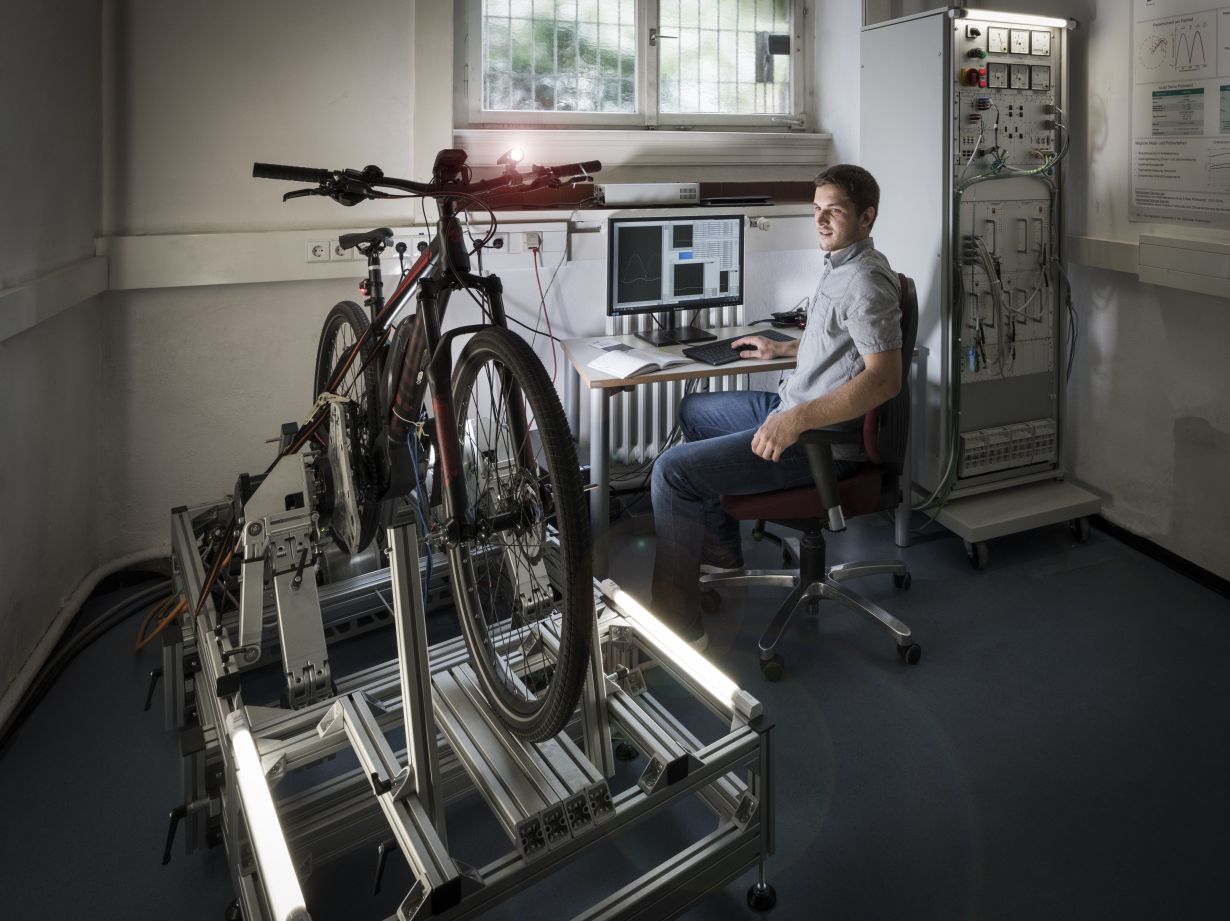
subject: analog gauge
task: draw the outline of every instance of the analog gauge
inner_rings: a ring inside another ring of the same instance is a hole
[[[1049,56],[1051,52],[1051,34],[1047,31],[1033,31],[1031,34],[1031,44],[1030,51],[1032,55]]]
[[[1030,38],[1030,33],[1026,30],[1015,30],[1010,30],[1010,52],[1014,54],[1028,54],[1030,50],[1029,44]]]
[[[1030,67],[1030,84],[1032,89],[1045,91],[1050,89],[1050,67],[1043,65],[1035,65]]]
[[[988,51],[991,53],[1007,53],[1009,46],[1009,30],[1001,27],[989,27],[987,31],[988,37]]]
[[[1015,89],[1029,89],[1029,66],[1022,64],[1012,64],[1010,67],[1010,88]]]
[[[988,64],[988,73],[987,75],[989,88],[1007,88],[1009,79],[1009,66],[1005,63],[995,63],[993,62]]]

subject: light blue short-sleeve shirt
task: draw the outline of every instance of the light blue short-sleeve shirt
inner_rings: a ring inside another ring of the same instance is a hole
[[[865,369],[863,356],[902,348],[899,279],[884,256],[875,249],[870,237],[842,249],[826,254],[822,278],[807,313],[807,322],[800,343],[795,370],[784,378],[778,389],[781,402],[777,411],[787,410],[826,395],[852,379]]]

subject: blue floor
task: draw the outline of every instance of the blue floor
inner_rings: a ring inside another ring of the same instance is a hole
[[[719,612],[706,617],[713,661],[761,700],[775,724],[777,849],[767,872],[779,895],[773,919],[1134,919],[1223,917],[1230,832],[1230,727],[1220,707],[1230,694],[1230,602],[1095,529],[1087,544],[1075,544],[1063,525],[994,541],[986,570],[970,568],[959,540],[939,531],[898,552],[888,522],[862,522],[830,540],[830,561],[902,556],[912,568],[913,588],[899,593],[885,575],[854,586],[907,622],[924,649],[919,666],[900,664],[887,633],[832,605],[795,622],[781,645],[788,672],[780,684],[763,681],[754,652],[757,635],[783,593],[772,589],[730,589]],[[81,654],[0,755],[0,783],[5,805],[0,824],[0,887],[5,921],[71,918],[221,920],[232,895],[225,857],[220,848],[160,863],[168,811],[181,800],[177,738],[163,731],[160,704],[141,712],[147,677],[159,655],[131,650],[136,621],[119,626]],[[610,888],[608,876],[642,865],[703,816],[681,814],[648,828],[643,840],[586,858],[563,877],[490,916],[564,918]],[[318,920],[384,918],[408,878],[391,862],[382,899],[369,898],[374,853],[322,871],[308,886]],[[653,546],[634,522],[624,521],[617,538],[611,576],[634,593],[645,591]],[[689,919],[755,918],[743,900],[753,874],[698,902]],[[449,817],[475,842],[486,841],[483,816],[459,807]],[[777,566],[777,549],[749,543],[748,565]],[[114,599],[92,600],[88,616]],[[342,871],[361,881],[347,891]]]

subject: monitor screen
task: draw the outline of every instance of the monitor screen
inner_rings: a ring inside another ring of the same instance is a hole
[[[743,216],[707,216],[701,217],[612,218],[609,222],[608,316],[742,304],[744,221]]]

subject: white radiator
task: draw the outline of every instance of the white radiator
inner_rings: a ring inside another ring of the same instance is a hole
[[[731,374],[698,381],[675,381],[639,386],[611,398],[610,411],[610,434],[611,460],[616,463],[641,463],[655,457],[664,450],[677,421],[678,407],[689,385],[696,389],[706,388],[719,392],[748,389],[748,374]],[[706,329],[741,325],[744,321],[744,307],[740,305],[701,310],[693,325]],[[623,317],[607,317],[607,335],[624,335],[657,328],[649,313]]]

